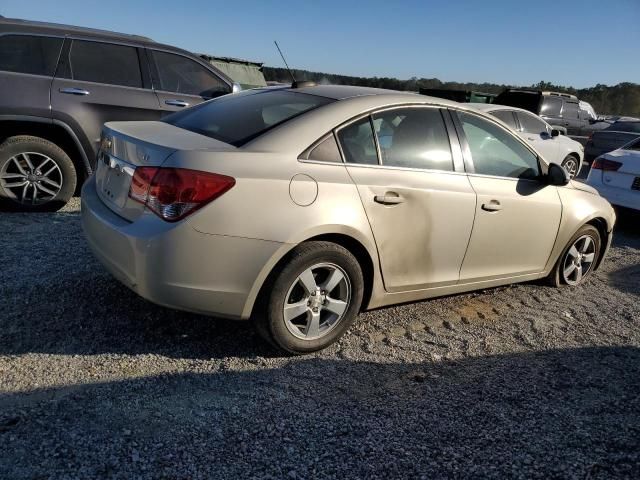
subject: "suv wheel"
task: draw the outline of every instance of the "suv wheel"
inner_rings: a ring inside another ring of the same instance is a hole
[[[5,209],[17,211],[56,211],[63,207],[70,199],[75,191],[77,180],[76,170],[70,158],[63,150],[53,143],[40,137],[26,136],[15,136],[7,139],[0,146],[0,206]]]
[[[277,274],[270,287],[267,302],[266,316],[258,318],[258,331],[263,337],[278,348],[296,354],[308,353],[322,349],[333,343],[346,331],[356,318],[362,302],[364,287],[363,276],[359,263],[349,251],[339,245],[329,242],[314,241],[302,244],[294,249],[287,262]]]

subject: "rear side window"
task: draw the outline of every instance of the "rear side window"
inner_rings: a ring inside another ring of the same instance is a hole
[[[532,115],[526,114],[522,112],[516,112],[523,132],[534,134],[538,135],[544,133],[548,133],[547,124],[540,119]]]
[[[19,35],[6,35],[0,37],[0,70],[5,71],[38,75],[53,76],[58,60],[63,41],[63,39],[59,38]]]
[[[514,113],[511,111],[501,110],[491,112],[491,114],[505,123],[511,128],[515,130],[517,127],[515,121]]]
[[[372,127],[370,118],[367,116],[348,125],[339,130],[337,134],[347,163],[378,165],[378,160],[377,151]]]
[[[69,54],[69,70],[70,78],[74,80],[85,81],[131,87],[142,88],[142,78],[137,49],[133,47],[106,43],[77,40],[73,40]]]
[[[198,63],[183,56],[159,51],[152,51],[152,55],[155,61],[158,73],[159,90],[170,92],[211,98],[225,94],[231,91],[230,87],[218,77]]]
[[[342,163],[342,160],[335,136],[334,136],[333,132],[314,147],[308,150],[301,158],[309,160],[337,163]]]
[[[207,136],[235,146],[240,146],[261,135],[270,129],[309,111],[335,101],[328,98],[291,91],[255,91],[249,91],[221,97],[184,111],[178,112],[165,118],[164,121],[175,126]]]
[[[552,117],[560,117],[562,106],[562,101],[559,97],[544,96],[540,111],[540,115]]]
[[[375,132],[377,136],[381,154],[381,163],[385,165],[412,168],[453,171],[453,165],[448,134],[440,110],[432,108],[402,108],[376,113],[372,115]]]

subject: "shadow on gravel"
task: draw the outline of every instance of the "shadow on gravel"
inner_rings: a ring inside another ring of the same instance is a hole
[[[636,264],[631,266],[614,271],[609,273],[608,276],[609,283],[616,288],[626,293],[632,294],[640,297],[640,264]]]
[[[450,478],[470,477],[639,478],[640,462],[640,348],[604,347],[560,350],[466,359],[456,362],[409,364],[355,363],[347,360],[297,359],[280,368],[239,372],[223,370],[212,374],[176,374],[100,384],[82,385],[0,396],[0,443],[0,478],[59,478],[70,472],[79,478],[242,478]]]

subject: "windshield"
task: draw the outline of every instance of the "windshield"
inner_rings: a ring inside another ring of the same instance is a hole
[[[328,98],[296,92],[281,90],[255,90],[237,94],[227,95],[192,108],[166,117],[164,121],[175,126],[219,140],[238,147],[261,135],[270,129],[304,113],[334,101]]]

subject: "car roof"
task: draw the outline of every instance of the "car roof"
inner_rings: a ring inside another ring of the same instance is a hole
[[[525,109],[503,105],[495,104],[473,103],[468,104],[473,108],[485,112],[490,113],[496,111],[514,111],[523,112],[527,113],[531,115],[536,115],[531,112]]]

